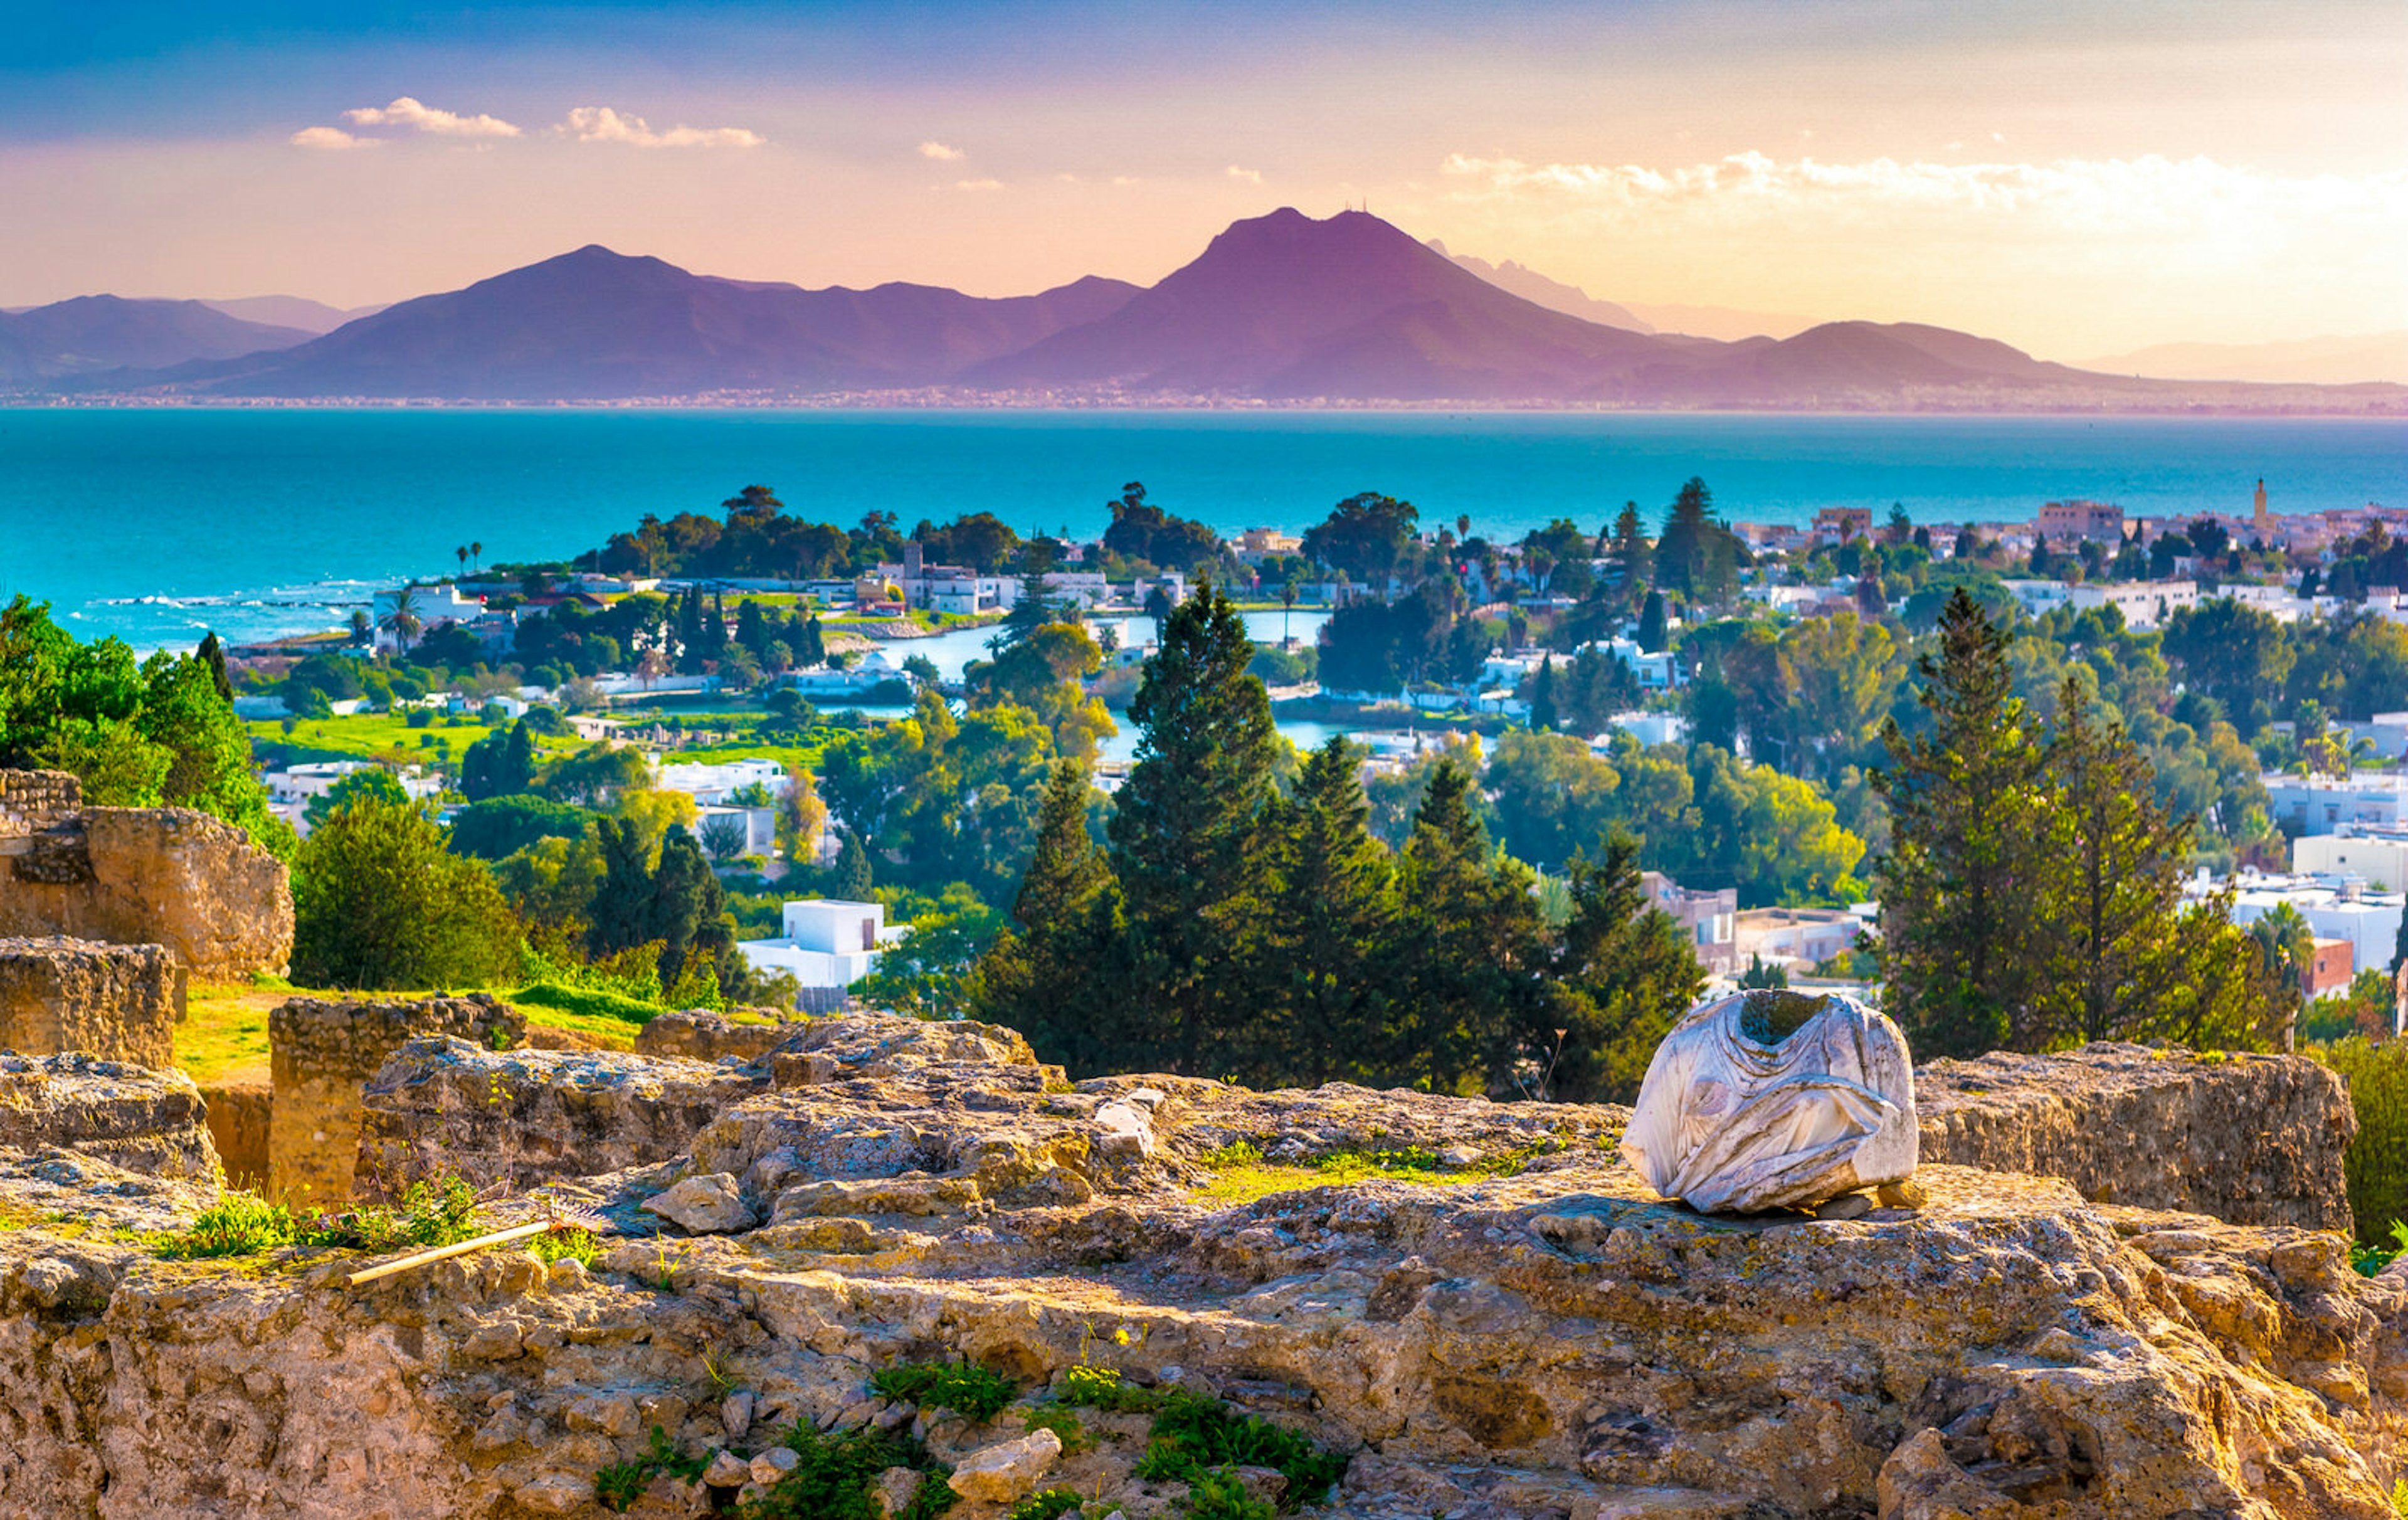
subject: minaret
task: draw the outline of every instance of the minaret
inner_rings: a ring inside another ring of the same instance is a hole
[[[2272,527],[2265,484],[2261,477],[2257,483],[2254,500],[2254,525],[2261,536]]]

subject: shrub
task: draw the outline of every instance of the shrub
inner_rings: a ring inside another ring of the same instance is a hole
[[[360,988],[491,985],[516,972],[522,940],[516,921],[483,864],[449,853],[441,830],[414,807],[363,796],[336,810],[303,841],[294,863],[294,978],[307,985]]]
[[[871,1387],[883,1397],[926,1408],[947,1409],[979,1422],[989,1420],[1013,1400],[1019,1391],[1016,1381],[972,1364],[965,1363],[904,1365],[876,1372],[871,1379]]]
[[[1117,1370],[1081,1364],[1066,1369],[1056,1395],[1061,1403],[1115,1412],[1150,1412],[1159,1406],[1161,1397],[1154,1390],[1125,1384]]]
[[[2344,1160],[2348,1196],[2360,1242],[2371,1247],[2386,1243],[2390,1223],[2408,1217],[2408,1041],[2394,1040],[2376,1045],[2355,1036],[2310,1051],[2346,1080],[2359,1129]]]
[[[1229,1471],[1198,1472],[1189,1480],[1190,1493],[1183,1513],[1184,1520],[1274,1520],[1277,1511],[1271,1503],[1250,1495],[1237,1474]]]

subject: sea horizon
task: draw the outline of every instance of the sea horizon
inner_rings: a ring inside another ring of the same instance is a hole
[[[720,513],[720,502],[749,482],[772,485],[795,514],[852,525],[868,509],[895,511],[902,527],[990,509],[1018,530],[1099,534],[1124,481],[1143,480],[1153,501],[1229,535],[1254,525],[1300,532],[1347,495],[1374,490],[1416,502],[1429,529],[1471,517],[1474,533],[1511,539],[1560,515],[1595,533],[1630,500],[1653,526],[1684,480],[1700,475],[1730,521],[1799,523],[1825,506],[1902,507],[1918,521],[2029,521],[2043,501],[2082,497],[2117,502],[2136,515],[2245,511],[2258,478],[2286,515],[2408,498],[2408,419],[1622,411],[1528,409],[539,406],[155,406],[0,407],[0,593],[45,599],[83,636],[114,634],[141,648],[187,648],[208,630],[243,642],[340,624],[376,584],[456,572],[455,548],[481,542],[480,563],[564,561],[652,514]]]

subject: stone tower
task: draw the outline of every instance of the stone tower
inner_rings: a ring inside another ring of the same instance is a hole
[[[2261,477],[2257,483],[2254,499],[2254,525],[2261,535],[2272,527],[2265,484]]]

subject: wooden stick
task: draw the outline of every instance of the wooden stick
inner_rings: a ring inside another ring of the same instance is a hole
[[[417,1267],[429,1264],[486,1247],[532,1237],[553,1229],[559,1222],[548,1218],[513,1226],[448,1245],[424,1251],[351,1274],[346,1280],[346,1286],[354,1287]]]

